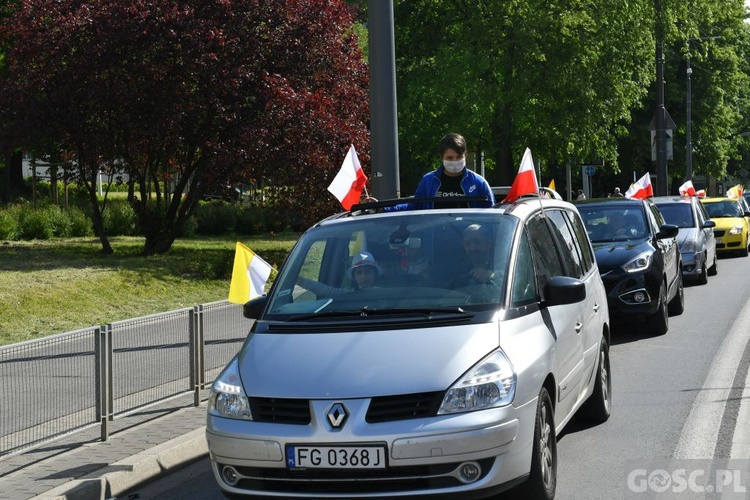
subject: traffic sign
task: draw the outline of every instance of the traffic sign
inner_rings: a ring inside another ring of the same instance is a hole
[[[594,175],[596,170],[595,166],[589,165],[590,166],[585,166],[585,174],[590,177]]]

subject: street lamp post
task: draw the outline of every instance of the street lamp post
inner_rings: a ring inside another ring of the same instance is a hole
[[[693,178],[693,146],[690,136],[691,132],[690,128],[692,124],[692,119],[691,115],[692,111],[692,101],[690,85],[691,78],[689,77],[693,74],[693,70],[690,66],[690,44],[688,41],[687,74],[686,102],[685,106],[687,117],[687,121],[685,127],[685,180],[688,181]]]

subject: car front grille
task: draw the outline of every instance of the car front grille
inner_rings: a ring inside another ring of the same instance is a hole
[[[311,420],[310,405],[308,399],[297,399],[263,398],[253,397],[249,399],[250,409],[252,413],[254,421],[268,423],[306,425],[310,424]]]
[[[366,422],[371,423],[379,423],[435,416],[442,402],[444,393],[442,391],[434,392],[375,397],[371,401],[366,416]],[[249,402],[254,422],[300,425],[308,425],[311,421],[310,403],[308,399],[291,399],[250,397]]]
[[[724,230],[716,230],[715,229],[714,234],[716,238],[720,238],[723,237],[726,231]]]
[[[246,490],[291,494],[302,493],[323,495],[330,494],[356,494],[378,492],[404,492],[457,487],[463,484],[457,478],[457,470],[462,463],[449,463],[423,466],[399,467],[391,467],[380,470],[327,470],[323,469],[307,470],[292,470],[276,468],[235,467],[241,478],[236,487]],[[482,469],[480,480],[487,475],[492,468],[495,458],[476,460]],[[221,471],[223,464],[217,464]]]
[[[443,391],[392,396],[376,397],[372,399],[367,412],[366,419],[367,423],[377,423],[435,416],[442,402],[444,395]]]

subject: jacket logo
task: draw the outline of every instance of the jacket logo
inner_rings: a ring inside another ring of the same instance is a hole
[[[341,403],[335,403],[329,410],[327,414],[328,420],[332,427],[339,428],[343,426],[348,416],[348,412],[345,406]]]
[[[469,191],[470,193],[474,191],[476,188],[475,184],[474,186],[473,184],[471,187],[470,185]]]

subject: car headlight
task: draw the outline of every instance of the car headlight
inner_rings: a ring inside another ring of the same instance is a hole
[[[208,406],[208,412],[212,415],[230,418],[252,420],[252,416],[247,398],[242,387],[237,358],[234,358],[215,381],[212,385],[209,397]]]
[[[730,228],[729,233],[731,235],[737,235],[742,234],[742,226],[734,226]]]
[[[627,272],[632,273],[642,271],[646,269],[650,266],[653,256],[652,252],[643,252],[630,261],[621,267]]]
[[[692,239],[686,239],[683,243],[681,249],[683,253],[695,252],[696,246],[696,241]]]
[[[446,414],[472,411],[508,405],[513,401],[516,384],[516,375],[510,362],[502,350],[498,350],[481,361],[471,369],[448,390],[437,414]]]

